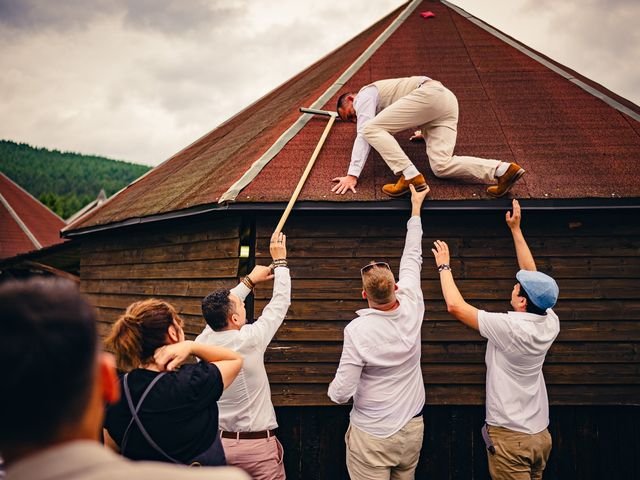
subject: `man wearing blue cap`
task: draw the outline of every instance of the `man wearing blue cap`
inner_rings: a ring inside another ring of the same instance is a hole
[[[449,263],[450,258],[447,243],[437,240],[433,252],[440,275],[441,284],[448,311],[464,324],[476,330],[488,340],[485,360],[487,368],[486,383],[486,423],[483,432],[488,451],[489,470],[493,480],[512,479],[541,479],[551,448],[551,437],[547,429],[549,422],[548,400],[542,369],[546,354],[559,332],[559,319],[552,309],[557,300],[559,291],[557,284],[552,278],[536,270],[536,265],[520,228],[521,211],[518,201],[513,199],[513,213],[506,212],[506,222],[513,236],[520,270],[516,275],[517,282],[511,294],[511,304],[514,310],[507,313],[492,313],[480,310],[465,302],[455,283]]]

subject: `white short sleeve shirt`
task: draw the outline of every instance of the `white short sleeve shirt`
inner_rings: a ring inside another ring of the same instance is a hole
[[[486,383],[486,420],[488,424],[530,434],[538,433],[548,427],[549,419],[548,398],[542,369],[546,354],[559,332],[559,320],[553,309],[548,309],[545,316],[520,312],[494,313],[483,311],[478,312],[479,333],[488,340],[485,359],[487,368]]]

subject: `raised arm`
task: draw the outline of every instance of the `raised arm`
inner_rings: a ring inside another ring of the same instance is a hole
[[[447,307],[449,313],[466,325],[476,330],[479,330],[478,321],[478,309],[467,303],[462,296],[457,287],[454,280],[450,265],[450,256],[447,243],[438,240],[434,242],[434,249],[432,249],[435,259],[436,265],[440,273],[440,281],[443,294]]]
[[[407,233],[403,253],[400,264],[398,286],[401,288],[416,288],[420,291],[420,275],[422,263],[422,227],[420,215],[422,205],[425,198],[429,191],[429,188],[418,193],[411,184],[411,202],[412,206],[411,217],[407,225]]]
[[[282,323],[285,317],[291,302],[291,282],[286,260],[286,237],[281,231],[273,235],[270,242],[270,252],[273,260],[274,276],[274,281],[272,298],[263,310],[261,315],[254,323],[243,326],[240,332],[244,335],[249,335],[254,338],[258,345],[264,350],[268,345]],[[254,277],[252,271],[251,278],[254,283],[260,283],[272,277],[258,276]]]
[[[207,362],[214,363],[220,371],[225,389],[233,382],[241,369],[243,362],[243,357],[238,353],[232,350],[222,347],[214,345],[207,345],[190,341],[185,341],[163,346],[155,351],[154,358],[155,362],[161,370],[172,371],[179,367],[188,359],[191,354]]]
[[[519,267],[522,270],[536,271],[537,269],[533,257],[524,237],[520,227],[521,217],[521,209],[518,201],[514,199],[512,204],[513,208],[513,213],[507,211],[505,216],[506,222],[512,234],[516,251]]]

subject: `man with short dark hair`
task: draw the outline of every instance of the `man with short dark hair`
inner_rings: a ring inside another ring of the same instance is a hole
[[[202,300],[202,311],[207,325],[195,341],[226,347],[238,352],[244,357],[243,367],[231,386],[224,391],[218,403],[220,432],[225,453],[227,464],[241,467],[257,480],[275,479],[280,480],[285,478],[282,446],[273,433],[278,426],[272,401],[270,387],[264,364],[264,352],[283,321],[290,304],[291,284],[286,259],[286,237],[282,232],[273,234],[270,244],[270,251],[273,261],[271,267],[256,266],[236,288],[216,290]],[[247,324],[244,300],[257,284],[273,278],[274,282],[272,299],[255,322]]]
[[[436,177],[461,179],[478,183],[498,183],[487,188],[487,193],[496,198],[506,194],[513,185],[526,171],[514,163],[468,156],[453,155],[456,140],[458,117],[458,103],[455,95],[440,82],[425,76],[414,76],[376,81],[360,89],[358,93],[350,92],[339,96],[337,111],[342,120],[357,123],[357,135],[353,146],[350,165],[346,176],[334,178],[333,182],[338,182],[331,190],[338,194],[343,194],[350,190],[354,193],[360,175],[372,146],[394,173],[400,177],[396,183],[384,185],[382,191],[393,198],[409,193],[409,183],[419,191],[426,187],[425,178],[404,152],[392,135],[410,128],[420,127],[420,138],[426,139],[426,151],[431,168]]]
[[[112,356],[102,353],[98,345],[95,311],[79,293],[75,285],[67,280],[38,278],[26,281],[13,281],[0,285],[0,363],[3,369],[2,380],[3,393],[0,397],[0,451],[8,468],[6,480],[105,480],[114,478],[167,480],[212,479],[245,480],[247,476],[237,469],[224,467],[214,469],[198,470],[148,462],[134,463],[114,454],[98,443],[104,416],[104,403],[116,403],[120,394]]]
[[[521,210],[518,201],[513,199],[513,214],[507,211],[506,220],[513,237],[520,271],[516,275],[517,282],[511,293],[511,304],[514,310],[507,313],[493,313],[479,310],[466,302],[456,286],[449,263],[450,259],[447,243],[437,240],[433,250],[448,311],[464,324],[476,330],[488,340],[485,360],[487,368],[486,385],[486,424],[483,428],[483,436],[487,445],[490,474],[494,480],[511,479],[541,479],[551,448],[551,437],[548,431],[549,413],[547,393],[542,369],[546,354],[559,332],[559,320],[552,308],[557,301],[559,290],[555,281],[549,276],[537,271],[535,262],[520,228]]]
[[[344,328],[344,341],[342,354],[336,374],[328,389],[328,395],[334,403],[344,404],[353,398],[349,427],[345,436],[347,466],[351,480],[413,479],[423,441],[424,426],[422,415],[425,399],[424,383],[420,364],[421,352],[421,330],[425,308],[420,280],[422,228],[420,214],[422,204],[429,190],[418,191],[411,185],[412,214],[407,224],[406,242],[400,264],[398,283],[386,262],[373,262],[360,269],[363,285],[362,295],[370,307],[356,312],[358,316]]]

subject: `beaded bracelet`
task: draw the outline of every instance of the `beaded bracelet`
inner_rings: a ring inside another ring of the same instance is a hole
[[[278,267],[286,267],[288,266],[287,261],[286,259],[276,259],[278,260],[274,260],[271,265],[272,269],[272,270]]]
[[[254,282],[252,281],[251,280],[248,275],[242,279],[242,283],[246,286],[251,290],[253,290],[255,286]]]
[[[442,264],[438,266],[438,272],[443,272],[441,271],[447,270],[451,271],[451,268],[449,264]]]

